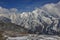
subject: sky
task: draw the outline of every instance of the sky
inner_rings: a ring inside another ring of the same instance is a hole
[[[60,1],[60,0],[0,0],[0,6],[4,8],[10,9],[11,8],[16,8],[22,12],[31,11],[35,9],[36,8],[38,8],[46,4],[51,3],[56,3]]]

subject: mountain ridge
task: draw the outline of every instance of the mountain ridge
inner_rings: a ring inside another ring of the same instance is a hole
[[[46,33],[48,31],[49,33],[48,34],[54,34],[52,31],[54,30],[55,31],[59,32],[60,31],[59,28],[60,28],[59,24],[60,25],[60,22],[59,22],[60,21],[60,18],[58,14],[57,17],[55,17],[56,14],[53,15],[53,14],[51,14],[44,10],[41,9],[37,9],[31,12],[23,12],[22,14],[15,14],[14,12],[13,14],[1,14],[0,16],[3,16],[11,20],[11,22],[23,26],[25,28],[31,30],[34,33],[35,32],[35,33],[40,33],[40,32],[43,32]],[[59,26],[59,27],[58,26]],[[51,31],[52,30],[52,31]]]

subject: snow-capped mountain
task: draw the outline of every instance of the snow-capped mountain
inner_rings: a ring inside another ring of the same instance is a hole
[[[21,14],[14,14],[16,13],[10,14],[0,14],[1,18],[0,16],[1,19],[3,15],[5,17],[11,19],[11,22],[25,27],[26,28],[33,31],[34,32],[39,33],[37,32],[41,33],[39,32],[44,32],[44,33],[48,32],[48,33],[54,31],[55,30],[56,31],[60,31],[59,29],[60,27],[60,18],[59,20],[60,17],[54,17],[53,14],[51,14],[44,10],[40,9],[37,9],[31,12],[24,12]],[[3,18],[2,20],[4,20]],[[51,34],[53,33],[49,33]],[[51,30],[52,30],[53,31],[51,31]]]
[[[60,2],[56,3],[58,4],[52,4],[54,3],[44,5],[43,7],[39,8],[37,8],[31,12],[24,12],[20,13],[16,11],[18,10],[14,9],[12,10],[13,9],[8,10],[10,9],[7,9],[0,7],[1,12],[0,10],[0,16],[2,16],[10,19],[12,23],[14,23],[22,26],[34,32],[35,33],[43,33],[41,32],[52,34],[56,32],[59,32],[60,30],[60,6],[56,6],[59,5],[60,5]],[[4,20],[3,18],[2,20]],[[5,19],[5,21],[6,21],[6,20]]]

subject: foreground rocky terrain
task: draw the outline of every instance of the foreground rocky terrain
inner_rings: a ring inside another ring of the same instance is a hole
[[[22,34],[15,36],[10,36],[12,35],[11,33],[9,37],[9,35],[7,35],[1,31],[0,34],[0,40],[60,40],[60,37],[56,35],[43,35],[31,34]],[[15,35],[15,34],[14,33],[14,35]]]
[[[27,36],[15,37],[8,37],[7,40],[60,40],[60,37],[55,35],[56,36],[50,35],[37,35],[31,34]]]

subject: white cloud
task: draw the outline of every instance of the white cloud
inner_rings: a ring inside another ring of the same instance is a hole
[[[52,4],[54,3],[44,5],[42,8],[42,9],[47,11],[49,13],[55,16],[59,16],[60,18],[60,2],[56,3],[58,4]]]
[[[0,13],[4,13],[2,14],[6,13],[9,13],[9,10],[5,8],[0,7]]]
[[[55,16],[59,16],[60,18],[60,2],[59,2],[55,4],[54,3],[46,4],[40,8],[37,8],[31,12],[36,14],[37,17],[37,14],[42,12],[43,11],[49,12],[47,13]],[[0,14],[7,14],[5,13],[10,14],[17,13],[15,14],[19,13],[18,9],[14,8],[9,9],[1,7],[0,8]],[[25,14],[28,12],[22,12],[22,14],[26,13]],[[27,15],[26,14],[26,16],[27,16]]]
[[[10,14],[8,13],[12,14],[10,13],[16,13],[18,10],[15,8],[8,9],[6,8],[0,7],[0,14],[7,14],[5,13]]]

